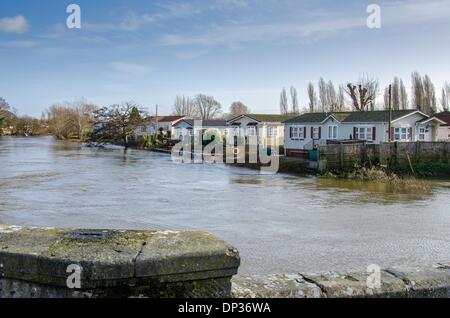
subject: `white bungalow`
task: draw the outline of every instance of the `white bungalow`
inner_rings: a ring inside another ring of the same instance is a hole
[[[174,136],[173,125],[188,117],[185,116],[159,116],[157,117],[151,117],[144,121],[143,124],[136,128],[135,133],[136,136],[140,137],[144,136],[155,135],[157,131],[165,135],[169,135]]]
[[[450,113],[449,111],[445,111],[435,115],[435,117],[446,123],[441,125],[438,130],[438,141],[446,141],[450,142]]]
[[[283,122],[287,120],[295,117],[295,115],[283,115],[261,114],[242,114],[227,121],[230,131],[230,135],[244,137],[257,136],[258,144],[259,145],[266,148],[277,147],[283,147],[285,139],[285,134]]]
[[[303,156],[310,150],[315,149],[318,145],[325,144],[330,141],[362,140],[369,143],[378,144],[382,142],[395,141],[400,142],[423,141],[437,141],[438,127],[445,122],[435,117],[431,117],[417,110],[400,110],[392,112],[391,132],[389,129],[389,111],[348,112],[320,113],[307,113],[290,120],[285,121],[285,154],[288,156]]]
[[[222,138],[228,133],[228,126],[226,120],[203,120],[183,119],[174,124],[173,127],[174,133],[173,138],[177,140],[182,140],[186,136],[193,136],[202,133],[204,137],[209,140],[213,139]]]

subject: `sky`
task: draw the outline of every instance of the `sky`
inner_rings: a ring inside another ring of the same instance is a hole
[[[317,82],[320,76],[337,84],[355,82],[363,73],[378,78],[383,88],[396,76],[403,78],[409,91],[411,72],[417,70],[423,75],[428,74],[436,85],[438,97],[443,83],[450,80],[450,0],[339,1],[327,0],[201,0],[184,1],[163,0],[6,0],[0,2],[0,95],[22,114],[38,116],[53,103],[75,100],[84,97],[94,104],[104,106],[133,100],[153,113],[157,103],[161,114],[170,114],[176,95],[194,96],[200,93],[215,96],[226,112],[233,101],[242,101],[255,113],[279,113],[279,96],[282,88],[296,87],[299,93],[300,106],[305,107],[308,103],[306,88],[309,81]],[[69,15],[65,9],[72,3],[81,6],[81,29],[69,29],[65,23]],[[367,6],[374,3],[381,7],[381,29],[372,29],[367,26]]]

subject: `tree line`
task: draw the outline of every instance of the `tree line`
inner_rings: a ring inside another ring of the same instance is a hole
[[[193,118],[198,118],[204,120],[227,118],[247,113],[250,113],[250,108],[240,101],[234,101],[231,105],[228,113],[224,113],[222,107],[221,103],[216,100],[213,96],[209,96],[202,94],[200,94],[192,98],[185,96],[176,96],[172,109],[172,115],[187,116]]]
[[[427,114],[433,114],[438,112],[438,105],[443,110],[448,111],[450,107],[450,84],[445,81],[439,102],[436,93],[435,86],[428,75],[422,76],[417,72],[413,72],[411,76],[411,99],[409,96],[403,80],[398,77],[394,77],[389,90],[389,84],[381,93],[378,79],[365,75],[361,76],[356,82],[336,86],[331,80],[327,81],[321,77],[316,85],[310,81],[307,86],[308,106],[303,108],[303,112],[318,112],[359,111],[388,110],[390,104],[393,110],[412,109],[417,109]],[[295,88],[291,86],[291,108],[289,105],[289,99],[285,88],[283,88],[280,97],[280,114],[299,113],[297,93]],[[377,98],[383,94],[383,99],[382,103],[377,103]]]

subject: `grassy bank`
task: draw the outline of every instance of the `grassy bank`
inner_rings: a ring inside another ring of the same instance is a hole
[[[322,178],[326,178],[343,179],[368,182],[388,183],[398,190],[401,191],[410,191],[431,192],[431,185],[426,181],[408,174],[400,175],[391,170],[379,166],[368,168],[355,166],[353,170],[339,173],[327,172],[319,176]]]
[[[411,171],[411,167],[403,166],[397,166],[392,168],[393,172],[399,175],[406,176],[414,176],[419,178],[440,179],[450,180],[450,163],[420,163],[413,166]]]

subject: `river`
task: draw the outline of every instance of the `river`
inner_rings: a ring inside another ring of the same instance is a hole
[[[450,260],[450,182],[433,182],[431,193],[397,193],[389,186],[367,183],[318,179],[314,177],[300,177],[288,175],[262,175],[257,171],[220,165],[204,164],[175,164],[168,155],[136,150],[86,148],[82,145],[55,141],[52,137],[34,138],[0,137],[0,223],[30,226],[170,230],[195,229],[210,231],[239,249],[242,259],[240,274],[256,274],[310,272],[334,270],[364,270],[370,263],[382,266],[431,264]]]

